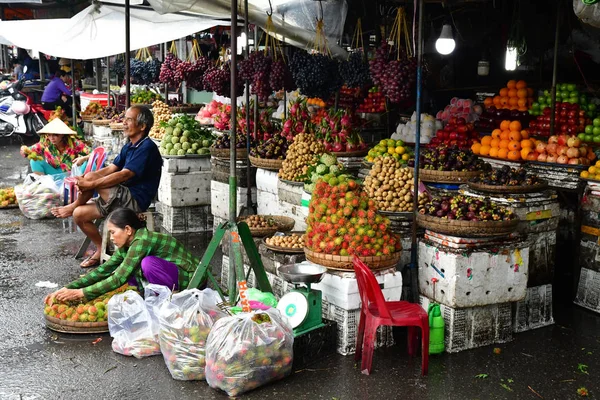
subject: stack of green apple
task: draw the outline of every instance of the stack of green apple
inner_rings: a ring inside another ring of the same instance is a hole
[[[209,149],[213,142],[214,138],[210,130],[202,126],[194,119],[185,115],[172,118],[168,123],[162,122],[160,126],[165,128],[165,134],[159,148],[161,155],[166,156],[177,156],[200,155],[211,154]]]
[[[579,139],[585,142],[592,143],[600,143],[600,118],[595,118],[592,122],[592,124],[586,126],[584,132],[578,134]]]
[[[575,84],[569,83],[561,83],[556,85],[556,102],[558,103],[562,102],[580,105],[580,109],[586,112],[586,116],[592,118],[596,115],[596,104],[589,103],[587,96],[580,93]],[[538,97],[537,101],[533,103],[529,112],[531,115],[536,116],[542,115],[544,108],[551,107],[552,97],[551,90],[544,90],[543,94]]]

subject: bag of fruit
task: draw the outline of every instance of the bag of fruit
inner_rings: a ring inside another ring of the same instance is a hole
[[[143,298],[136,291],[127,291],[124,293],[115,295],[108,301],[108,324],[111,337],[113,337],[112,348],[117,353],[138,358],[146,357],[160,354],[160,346],[158,340],[152,329],[152,321],[150,315]]]
[[[152,330],[154,335],[158,335],[160,328],[159,317],[160,307],[169,300],[172,294],[171,290],[165,286],[154,284],[147,284],[144,289],[144,297],[146,306],[152,322]]]
[[[61,205],[61,199],[59,187],[51,175],[43,175],[29,174],[23,183],[15,187],[15,193],[20,209],[25,217],[32,219],[39,219],[52,217],[51,209]]]
[[[230,396],[235,396],[265,384],[285,377],[291,372],[293,357],[293,330],[287,319],[283,317],[277,309],[270,309],[238,314],[231,317],[223,318],[216,322],[209,335],[206,347],[206,379],[209,386],[225,391]]]
[[[170,302],[164,303],[159,312],[160,332],[159,330],[160,347],[167,366],[173,378],[179,380],[205,380],[205,352],[206,340],[214,322],[227,315],[218,308],[212,290],[206,289],[202,291],[195,289],[189,289],[173,295]]]

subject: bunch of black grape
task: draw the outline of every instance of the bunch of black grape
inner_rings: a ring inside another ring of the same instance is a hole
[[[380,87],[383,94],[393,103],[397,103],[408,100],[412,100],[414,87],[416,82],[416,61],[410,57],[410,60],[402,50],[399,59],[395,59],[396,51],[390,51],[389,45],[384,41],[381,46],[377,49],[375,58],[369,62],[372,80],[374,84]],[[394,57],[390,60],[390,55]]]
[[[271,67],[271,72],[269,76],[269,85],[272,91],[278,91],[282,89],[289,91],[295,89],[295,87],[292,75],[284,59],[280,59],[272,62]]]
[[[125,62],[123,58],[119,57],[117,57],[112,67],[113,71],[118,75],[124,75],[125,73]]]
[[[130,59],[130,75],[137,83],[142,84],[150,84],[155,82],[159,79],[161,64],[159,60],[153,59],[149,61],[144,61],[136,59]]]
[[[296,86],[300,89],[301,93],[309,97],[314,97],[327,99],[342,87],[343,82],[338,71],[338,62],[328,56],[320,54],[309,54],[303,51],[298,51],[293,55],[290,67]]]
[[[208,68],[213,65],[212,61],[205,57],[200,57],[192,64],[190,69],[185,77],[186,84],[189,88],[194,89],[200,91],[205,89],[204,84],[204,75]]]
[[[371,81],[368,61],[366,61],[362,52],[355,52],[350,54],[348,60],[339,63],[339,72],[346,86],[352,88],[359,88],[370,84]]]
[[[174,54],[168,53],[165,59],[160,68],[160,72],[159,77],[160,82],[165,83],[170,86],[178,87],[181,83],[183,81],[183,77],[180,72],[178,66],[182,61],[177,58]]]

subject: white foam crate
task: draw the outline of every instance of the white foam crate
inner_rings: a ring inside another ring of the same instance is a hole
[[[480,307],[460,308],[454,308],[441,304],[440,306],[445,325],[445,352],[452,353],[489,345],[509,342],[513,339],[512,320],[512,311],[510,302],[509,303],[493,304]],[[419,299],[421,305],[426,312],[431,301],[432,300],[420,294]]]
[[[176,174],[168,173],[164,165],[163,166],[158,192],[158,200],[167,205],[174,207],[181,207],[207,205],[211,204],[211,171],[203,171],[191,172],[183,174]]]
[[[556,243],[557,233],[555,229],[554,231],[534,233],[529,233],[526,238],[530,244],[529,259],[528,282],[528,287],[535,287],[552,283],[554,275],[556,252]]]
[[[582,268],[576,297],[574,303],[597,313],[600,313],[600,272],[594,271],[586,268]]]
[[[211,209],[213,216],[225,219],[229,219],[229,185],[224,183],[212,180],[211,183]],[[248,188],[238,187],[237,190],[237,207],[236,216],[239,215],[242,209],[247,204],[247,198]],[[256,203],[256,188],[251,189],[252,202]]]
[[[213,217],[210,210],[210,206],[171,207],[162,203],[158,202],[156,207],[158,212],[162,215],[162,227],[170,233],[187,233],[210,232],[213,227]]]
[[[278,198],[277,194],[257,189],[257,213],[260,215],[279,215],[279,207]]]
[[[258,191],[262,191],[276,195],[278,194],[278,174],[276,171],[266,170],[261,168],[257,168],[256,177],[256,186]]]
[[[278,214],[284,216],[290,217],[295,220],[295,225],[293,230],[300,231],[305,231],[307,228],[306,219],[308,216],[308,208],[302,206],[289,203],[290,202],[283,201],[279,197],[278,204]]]
[[[552,284],[528,287],[525,299],[518,302],[512,303],[513,315],[513,332],[517,333],[548,326],[554,324],[552,300]]]
[[[446,247],[438,246],[420,241],[418,259],[419,269],[418,276],[420,293],[441,303],[454,308],[476,307],[491,304],[514,302],[524,299],[527,286],[529,258],[529,247],[523,243],[510,247],[499,248],[497,254],[486,251],[452,251]],[[434,286],[433,278],[438,279]]]
[[[193,172],[210,171],[211,169],[210,157],[185,157],[183,158],[163,158],[163,173],[178,174],[185,174]]]
[[[299,206],[301,205],[302,194],[304,193],[303,185],[292,185],[283,181],[279,180],[278,183],[278,194],[279,200]]]

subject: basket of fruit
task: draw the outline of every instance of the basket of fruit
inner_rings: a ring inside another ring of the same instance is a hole
[[[69,302],[63,303],[55,301],[53,297],[49,298],[45,304],[44,313],[47,328],[57,332],[77,334],[104,333],[109,331],[107,319],[108,315],[107,304],[111,297],[118,293],[123,293],[128,290],[138,290],[134,287],[124,285],[124,286],[85,303],[77,303]]]
[[[124,129],[124,124],[122,123],[117,123],[111,122],[109,125],[110,129],[114,131],[123,131]]]
[[[294,253],[304,253],[304,239],[305,237],[304,232],[290,232],[286,235],[277,235],[264,238],[263,241],[264,244],[267,248],[276,252],[296,254]]]
[[[419,162],[420,170],[419,176],[421,181],[435,183],[465,183],[471,179],[477,177],[483,171],[491,171],[491,165],[481,160],[470,150],[461,149],[456,146],[441,146],[436,148],[424,150]]]
[[[468,186],[472,189],[483,192],[494,193],[526,193],[539,192],[548,188],[547,182],[540,179],[537,175],[527,174],[526,170],[522,168],[516,169],[505,166],[500,169],[484,173],[468,182]]]
[[[249,158],[252,165],[256,167],[269,170],[278,171],[282,167],[283,161],[282,159],[268,159],[255,157],[250,154]]]
[[[293,142],[289,147],[287,151],[286,158],[283,162],[278,174],[278,176],[282,181],[299,182],[302,186],[311,166],[316,166],[325,150],[323,144],[318,141],[315,136],[304,133],[300,133],[295,137]]]
[[[10,209],[18,207],[16,196],[14,192],[14,188],[0,188],[0,209]]]
[[[501,207],[487,199],[479,199],[462,195],[434,197],[427,203],[421,206],[417,215],[417,222],[419,226],[432,231],[462,237],[488,237],[505,236],[511,233],[517,228],[519,220],[509,208]]]
[[[194,119],[185,115],[172,118],[167,122],[161,122],[162,127],[160,129],[164,129],[164,135],[159,145],[159,151],[163,157],[208,157],[210,153],[209,149],[213,142],[212,132],[208,129],[203,127]]]
[[[230,159],[230,148],[215,148],[214,146],[210,148],[210,153],[212,157],[219,158]],[[236,147],[236,160],[243,160],[247,158],[247,149],[244,147]]]
[[[225,132],[223,135],[217,138],[214,144],[210,149],[210,153],[212,157],[230,159],[230,150],[231,140],[229,132]],[[248,156],[246,139],[247,141],[246,135],[238,132],[236,135],[236,160],[245,160]],[[254,143],[255,142],[251,141],[251,147],[254,147]]]
[[[331,254],[319,253],[305,247],[304,251],[306,259],[316,264],[324,266],[330,269],[336,270],[353,271],[353,256],[343,256]],[[369,268],[374,270],[390,268],[396,266],[400,260],[401,252],[398,251],[389,255],[377,256],[358,256]]]
[[[109,126],[111,122],[110,123],[110,119],[96,119],[92,120],[93,125],[98,126]]]
[[[294,219],[284,216],[260,215],[253,215],[249,216],[238,218],[238,222],[245,222],[248,226],[253,237],[261,237],[273,235],[277,232],[287,232],[292,230],[295,224]]]

